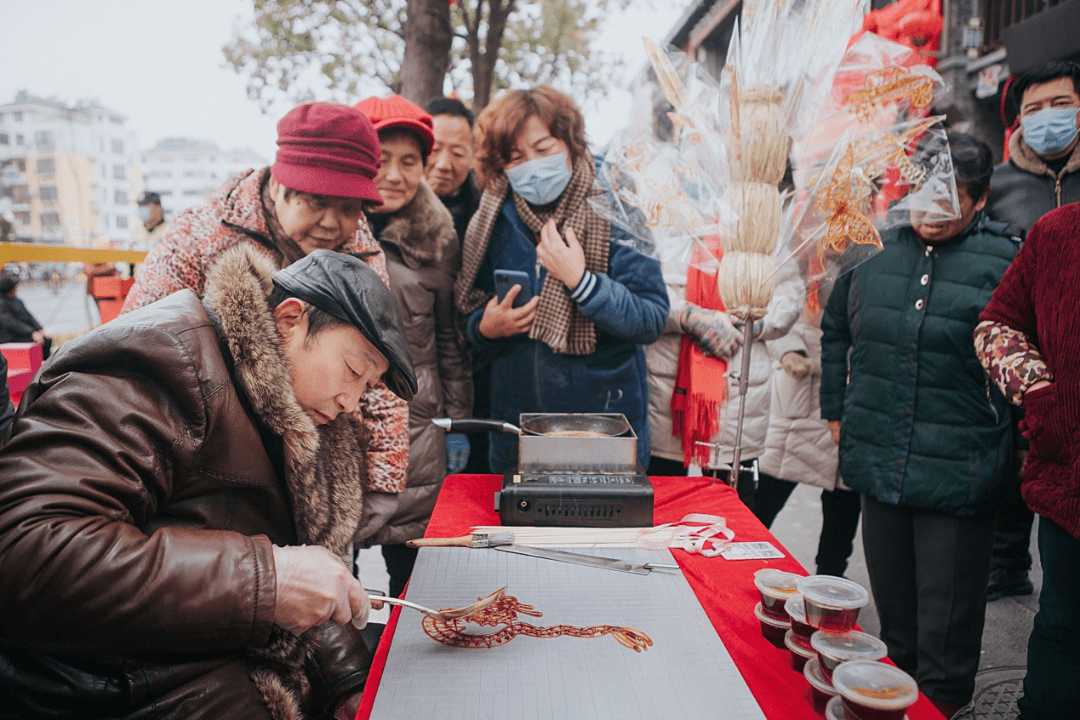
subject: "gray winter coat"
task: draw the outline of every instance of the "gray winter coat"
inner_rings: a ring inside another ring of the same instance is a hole
[[[376,544],[398,544],[423,536],[446,471],[445,432],[431,423],[434,417],[468,417],[471,413],[473,391],[471,365],[453,298],[453,287],[461,262],[460,247],[450,214],[425,181],[421,180],[419,188],[412,202],[393,214],[377,238],[385,253],[391,288],[399,306],[418,383],[418,390],[409,404],[409,461],[406,490],[398,498],[397,511],[371,541]]]
[[[685,262],[666,260],[661,264],[670,302],[670,307],[664,333],[658,341],[646,348],[649,376],[649,422],[652,439],[651,455],[667,459],[683,461],[681,438],[673,436],[670,404],[675,381],[682,334],[679,318],[684,305],[687,266]],[[751,344],[750,368],[742,441],[742,459],[747,460],[761,457],[764,452],[768,425],[772,363],[765,341],[783,336],[798,318],[804,291],[793,264],[780,269],[776,289],[757,340]],[[738,395],[743,352],[741,348],[727,361],[725,402],[720,406],[720,430],[711,440],[720,446],[718,457],[721,462],[731,463],[737,424]]]
[[[1014,232],[1026,233],[1037,220],[1048,212],[1065,204],[1080,201],[1080,143],[1073,151],[1065,167],[1056,175],[1023,140],[1022,126],[1012,136],[1009,143],[1010,159],[995,168],[991,183],[991,192],[984,212],[992,219],[1008,223],[1014,227]]]
[[[795,325],[788,334],[767,344],[773,365],[768,431],[765,451],[760,460],[761,472],[785,480],[805,483],[831,490],[836,488],[838,481],[838,450],[820,410],[821,362],[821,330],[809,324],[800,322]],[[806,377],[796,380],[781,367],[781,359],[788,352],[801,353],[812,361],[812,369]]]

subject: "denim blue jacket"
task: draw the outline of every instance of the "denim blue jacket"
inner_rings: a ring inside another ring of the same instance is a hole
[[[607,274],[596,274],[590,291],[574,300],[582,314],[597,326],[597,348],[591,355],[560,355],[543,343],[523,335],[489,341],[477,331],[484,308],[476,310],[468,317],[468,338],[480,352],[490,353],[492,364],[492,417],[517,424],[521,412],[617,412],[625,414],[638,438],[637,457],[644,467],[650,455],[648,408],[647,371],[643,345],[656,341],[662,333],[670,304],[658,262],[618,242],[617,230],[613,228]],[[494,293],[494,270],[521,270],[529,275],[533,295],[539,295],[547,272],[537,264],[533,234],[516,213],[512,200],[506,201],[495,224],[487,253],[477,276],[477,286]],[[489,447],[492,471],[503,473],[515,462],[517,437],[495,434]]]

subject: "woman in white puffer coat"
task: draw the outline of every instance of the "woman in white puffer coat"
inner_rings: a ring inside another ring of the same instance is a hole
[[[821,497],[823,521],[816,560],[818,574],[843,575],[853,548],[853,540],[860,518],[860,496],[843,485],[838,472],[838,447],[820,411],[821,353],[821,329],[804,322],[795,324],[787,335],[767,343],[772,365],[771,400],[765,452],[760,458],[760,480],[755,496],[754,514],[769,528],[798,482],[823,488]]]
[[[710,440],[717,448],[713,455],[721,463],[731,463],[737,426],[738,394],[743,351],[741,345],[742,331],[736,327],[737,320],[725,313],[691,306],[685,301],[687,270],[686,261],[664,259],[661,264],[670,304],[667,323],[660,339],[646,348],[649,377],[649,419],[652,444],[648,475],[687,475],[681,438],[673,434],[671,400],[675,385],[681,342],[684,334],[690,334],[704,353],[727,360],[725,401],[719,405],[719,430]],[[781,268],[775,291],[767,315],[755,324],[742,438],[741,472],[738,487],[740,498],[750,509],[754,507],[754,479],[758,459],[764,452],[769,419],[770,388],[773,363],[765,341],[782,337],[796,321],[800,312],[803,288],[793,264]]]

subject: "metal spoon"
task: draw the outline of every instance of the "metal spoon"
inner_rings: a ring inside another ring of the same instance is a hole
[[[465,607],[440,610],[433,610],[405,600],[377,595],[371,595],[377,591],[368,590],[372,609],[376,610],[381,609],[383,605],[395,605],[412,609],[439,620],[448,620],[457,619],[477,612],[489,606],[503,597],[507,588],[505,587],[484,598]]]

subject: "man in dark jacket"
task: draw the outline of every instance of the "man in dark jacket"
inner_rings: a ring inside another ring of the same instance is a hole
[[[365,625],[370,601],[343,561],[361,514],[363,461],[352,411],[365,390],[380,379],[407,400],[416,386],[395,301],[376,273],[356,258],[320,249],[275,274],[271,260],[243,244],[224,254],[211,272],[204,301],[187,289],[121,317],[68,344],[43,368],[24,395],[7,443],[0,452],[0,578],[0,713],[0,717],[212,718],[289,720],[355,712],[370,660],[356,627]]]
[[[845,483],[863,495],[863,540],[872,589],[890,659],[915,677],[921,689],[948,717],[971,699],[979,663],[995,517],[1012,475],[1012,415],[1003,395],[990,385],[976,358],[971,336],[981,312],[1019,247],[1005,232],[1007,225],[989,220],[982,212],[993,168],[989,147],[969,136],[949,134],[961,216],[945,223],[923,223],[915,217],[912,225],[885,234],[883,251],[838,279],[822,318],[821,415],[839,435],[840,471]]]
[[[1020,104],[1020,125],[1009,140],[1009,160],[995,167],[986,213],[994,219],[1010,223],[1025,232],[1045,213],[1064,204],[1080,200],[1080,116],[1080,64],[1073,62],[1055,62],[1034,69],[1020,75],[1013,84],[1012,89]]]
[[[1011,223],[1018,231],[1026,233],[1043,214],[1068,203],[1080,200],[1080,137],[1077,129],[1080,124],[1080,65],[1073,62],[1055,62],[1029,71],[1019,76],[1012,87],[1020,103],[1020,126],[1011,137],[1009,145],[1010,159],[995,168],[986,211],[991,218]],[[988,598],[992,601],[1005,596],[1026,595],[1034,591],[1028,575],[1032,562],[1029,547],[1034,515],[1024,502],[1017,482],[998,521]]]
[[[424,108],[433,118],[434,142],[426,164],[426,177],[429,184],[452,215],[459,242],[463,243],[469,223],[479,205],[481,193],[474,171],[475,147],[473,134],[474,114],[457,98],[437,97],[428,101]],[[488,461],[488,433],[477,433],[467,436],[447,434],[448,473],[461,472],[484,474],[490,472]],[[473,353],[473,396],[472,413],[477,417],[491,417],[491,360],[485,353]]]
[[[52,342],[52,338],[44,334],[42,326],[17,296],[19,279],[11,275],[0,276],[0,344],[15,342],[31,342],[42,346],[42,359],[48,359]]]
[[[474,115],[461,101],[453,98],[439,97],[429,100],[423,108],[433,119],[434,142],[426,162],[425,174],[429,184],[450,212],[453,218],[459,241],[463,240],[468,225],[479,204],[480,192],[473,169],[475,153],[473,135]]]
[[[1080,711],[1080,615],[1077,611],[1080,594],[1080,450],[1080,364],[1077,353],[1077,329],[1080,325],[1080,202],[1050,212],[1036,223],[984,312],[975,334],[976,351],[984,367],[1011,403],[1025,407],[1024,433],[1031,443],[1024,470],[1023,497],[1031,508],[1041,516],[1038,530],[1043,582],[1027,655],[1028,671],[1019,703],[1021,720],[1075,719]]]

